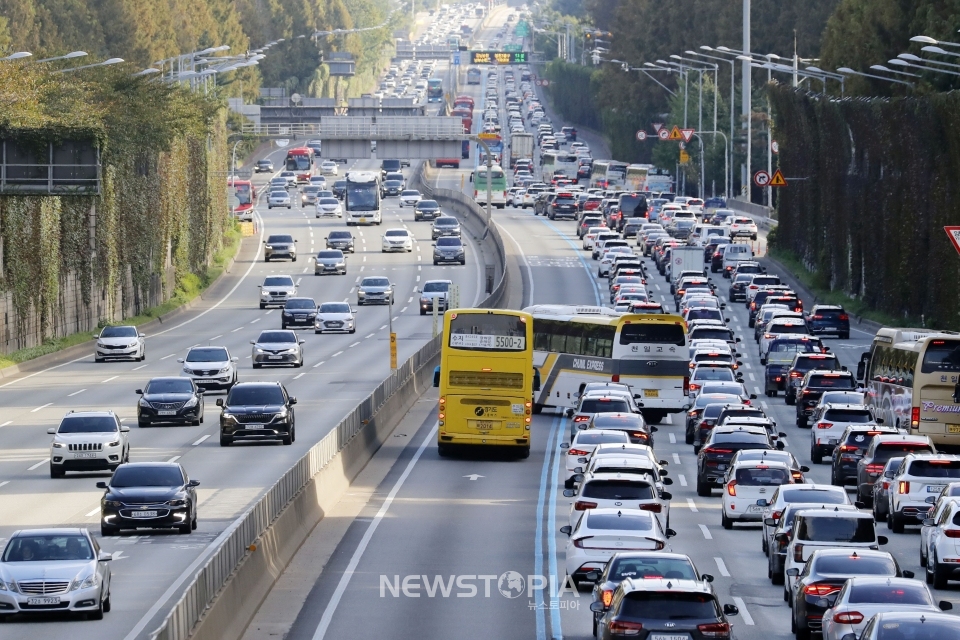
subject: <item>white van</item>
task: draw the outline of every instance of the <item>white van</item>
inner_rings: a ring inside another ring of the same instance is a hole
[[[733,243],[728,245],[723,255],[722,272],[724,278],[729,278],[732,271],[738,262],[754,259],[754,255],[752,247],[746,244],[741,244]]]

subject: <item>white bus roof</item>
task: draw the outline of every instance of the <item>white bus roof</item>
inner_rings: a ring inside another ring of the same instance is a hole
[[[351,171],[346,173],[346,180],[349,182],[364,183],[375,182],[379,180],[379,176],[377,173],[366,171]]]
[[[955,339],[960,337],[960,333],[949,331],[943,331],[927,329],[909,328],[884,328],[879,329],[874,339],[875,341],[893,345],[895,344],[905,349],[918,349],[929,338],[934,338]]]

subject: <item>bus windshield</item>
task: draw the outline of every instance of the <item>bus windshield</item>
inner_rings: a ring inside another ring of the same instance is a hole
[[[360,184],[348,182],[345,197],[346,207],[348,211],[375,211],[379,209],[379,192],[377,184],[373,182]]]
[[[311,164],[310,157],[306,155],[292,154],[286,158],[286,169],[292,171],[303,171],[309,169]]]
[[[954,340],[933,340],[928,345],[924,353],[921,369],[922,373],[955,372],[960,372],[960,341]]]
[[[449,346],[458,349],[488,351],[524,351],[526,347],[526,323],[518,316],[499,314],[477,313],[458,313],[451,315],[449,333]]]
[[[240,205],[252,204],[252,188],[250,182],[239,182],[233,184],[233,186]]]

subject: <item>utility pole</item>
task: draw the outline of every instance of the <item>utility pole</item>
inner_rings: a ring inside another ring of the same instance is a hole
[[[743,60],[742,101],[742,113],[746,130],[746,159],[743,189],[749,203],[751,199],[751,186],[752,182],[751,167],[752,126],[751,119],[752,108],[751,99],[752,84],[751,61]],[[750,40],[751,22],[751,0],[743,0],[743,50],[745,58],[751,57],[751,44]]]

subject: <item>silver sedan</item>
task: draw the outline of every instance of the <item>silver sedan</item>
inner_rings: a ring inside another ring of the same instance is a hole
[[[302,368],[304,359],[302,346],[305,341],[298,339],[296,332],[289,330],[264,330],[256,340],[251,341],[252,347],[252,357],[253,368],[261,368],[264,364],[271,365],[291,365]]]

